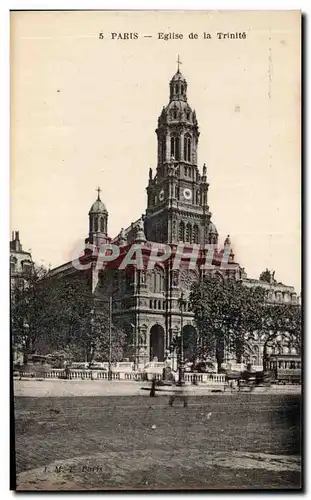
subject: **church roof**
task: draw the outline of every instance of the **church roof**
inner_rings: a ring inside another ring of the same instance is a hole
[[[212,223],[214,222],[210,222],[209,224],[209,228],[208,229],[209,233],[218,234],[218,232],[216,226]]]
[[[104,203],[101,201],[100,196],[100,188],[98,188],[97,191],[98,191],[98,195],[97,199],[93,204],[90,209],[89,213],[108,213],[107,209]]]
[[[179,68],[173,77],[172,76],[171,82],[180,81],[186,82],[186,79],[185,78],[179,70]]]
[[[90,213],[107,213],[107,209],[103,202],[99,199],[94,202],[90,210]]]

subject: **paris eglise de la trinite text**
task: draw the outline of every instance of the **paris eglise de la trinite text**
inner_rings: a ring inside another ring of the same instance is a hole
[[[198,33],[194,32],[190,32],[187,34],[172,32],[159,32],[155,35],[140,34],[136,32],[112,32],[108,34],[104,34],[104,32],[99,32],[99,39],[124,40],[135,40],[143,38],[156,38],[159,40],[167,41],[172,40],[181,40],[185,38],[189,38],[191,40],[204,39],[208,40],[209,39],[230,40],[228,39],[237,40],[242,40],[247,38],[246,32],[244,31],[242,32],[216,32],[214,35],[208,32]]]

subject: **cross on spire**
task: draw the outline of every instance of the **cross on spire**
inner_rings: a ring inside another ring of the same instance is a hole
[[[177,70],[179,73],[179,68],[180,64],[182,64],[181,60],[180,59],[179,54],[178,56],[177,63],[178,67],[177,65]]]
[[[100,200],[100,194],[101,190],[99,186],[96,190],[98,193],[98,200]]]

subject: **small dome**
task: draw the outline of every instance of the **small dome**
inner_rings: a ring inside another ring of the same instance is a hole
[[[171,82],[178,82],[176,81],[180,82],[181,81],[186,82],[186,80],[184,76],[183,76],[179,70],[177,70],[177,71],[173,77],[172,76]]]
[[[218,232],[215,225],[211,222],[210,221],[209,228],[209,233],[214,234],[218,234]]]
[[[101,201],[100,196],[100,188],[98,188],[97,191],[98,191],[98,195],[97,199],[93,204],[90,209],[89,213],[103,213],[107,214],[108,212],[104,203]]]

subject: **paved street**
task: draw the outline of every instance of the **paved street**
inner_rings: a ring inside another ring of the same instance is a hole
[[[300,433],[299,429],[300,409],[300,395],[250,394],[190,396],[188,408],[184,409],[179,401],[171,409],[168,405],[168,397],[160,396],[153,399],[140,396],[98,397],[15,397],[17,481],[18,489],[27,490],[127,489],[234,488],[300,488]]]
[[[148,390],[143,390],[143,388],[147,389],[151,387],[151,382],[108,381],[74,380],[56,380],[49,379],[45,380],[14,380],[14,396],[21,396],[37,397],[80,396],[116,396],[120,395],[127,396],[149,396]],[[301,386],[297,385],[291,386],[290,385],[280,386],[273,385],[269,387],[261,387],[255,388],[252,394],[257,395],[264,393],[271,394],[300,394],[301,390]],[[203,385],[194,386],[190,385],[185,388],[189,395],[194,395],[203,396],[210,393],[211,389]],[[166,388],[161,387],[159,394],[168,393]],[[225,394],[230,396],[231,390],[227,388]],[[218,390],[215,385],[214,390]],[[246,387],[245,391],[249,391]]]

